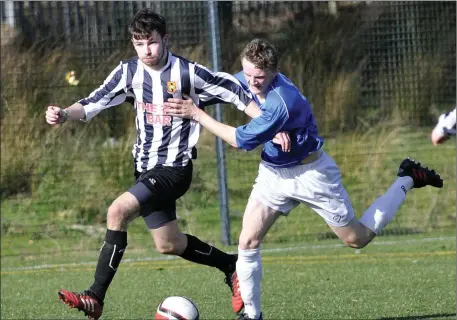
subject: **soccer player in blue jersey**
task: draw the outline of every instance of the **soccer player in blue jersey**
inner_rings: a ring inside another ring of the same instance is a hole
[[[431,133],[431,141],[435,146],[443,143],[448,140],[450,136],[456,136],[456,108],[451,111],[440,115],[440,116],[436,125]]]
[[[274,47],[264,40],[254,39],[245,48],[241,55],[242,71],[235,75],[252,94],[261,107],[262,114],[245,125],[235,128],[216,121],[189,100],[171,99],[164,104],[166,113],[171,115],[191,118],[197,121],[210,131],[235,147],[249,151],[263,144],[262,159],[254,186],[244,213],[242,229],[239,239],[237,270],[239,285],[244,305],[244,311],[238,319],[261,319],[260,288],[262,273],[260,250],[260,243],[270,228],[279,217],[287,214],[301,203],[306,204],[322,217],[331,229],[348,247],[361,248],[367,245],[391,220],[411,188],[419,188],[429,185],[440,188],[444,185],[439,175],[411,159],[405,159],[400,165],[397,178],[387,191],[367,209],[360,220],[356,218],[348,195],[341,181],[341,173],[333,160],[322,148],[324,141],[318,134],[316,123],[309,102],[289,79],[278,71],[278,55]],[[274,136],[281,131],[288,132],[290,139],[290,151],[286,152],[278,145],[274,143]]]
[[[202,66],[169,52],[167,48],[168,36],[164,17],[146,8],[137,13],[129,27],[132,43],[138,56],[122,62],[110,74],[102,85],[87,97],[66,108],[48,106],[45,120],[51,125],[61,124],[68,120],[87,121],[103,110],[127,102],[133,102],[136,114],[137,139],[132,150],[135,168],[136,184],[113,201],[107,212],[107,231],[100,253],[92,286],[81,294],[61,289],[58,293],[60,299],[71,307],[82,311],[91,319],[98,319],[102,314],[105,295],[120,263],[127,246],[127,226],[130,221],[141,215],[150,230],[157,249],[161,253],[179,256],[193,262],[218,268],[226,275],[225,279],[232,291],[232,301],[241,301],[235,272],[237,256],[225,253],[191,235],[180,233],[176,219],[176,200],[186,193],[191,183],[192,175],[192,161],[195,157],[195,146],[199,138],[200,124],[195,121],[174,117],[164,114],[163,103],[170,98],[179,98],[183,95],[189,95],[193,101],[201,106],[222,102],[233,104],[250,116],[255,117],[261,113],[251,94],[243,88],[237,79],[227,73],[214,73]]]

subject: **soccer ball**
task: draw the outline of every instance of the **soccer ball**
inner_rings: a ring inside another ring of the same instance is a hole
[[[171,296],[162,301],[157,308],[155,316],[155,320],[166,320],[170,319],[181,320],[199,320],[199,312],[195,303],[188,298],[181,296]]]

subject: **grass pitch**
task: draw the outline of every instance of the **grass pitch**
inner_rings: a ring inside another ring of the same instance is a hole
[[[379,237],[365,249],[356,250],[343,247],[338,240],[328,240],[306,243],[268,244],[263,247],[264,276],[262,285],[263,319],[450,319],[456,317],[456,250],[455,233],[389,237]],[[150,250],[127,250],[121,265],[106,298],[103,319],[153,319],[156,307],[164,297],[172,295],[184,295],[190,297],[198,306],[202,319],[235,319],[231,310],[229,289],[223,282],[223,275],[218,270],[190,263],[180,259],[168,259]],[[98,252],[94,251],[63,252],[58,255],[18,256],[2,257],[1,286],[1,319],[84,319],[83,314],[60,303],[57,299],[57,289],[62,288],[78,291],[85,289],[91,284]],[[232,246],[226,250],[235,250]]]

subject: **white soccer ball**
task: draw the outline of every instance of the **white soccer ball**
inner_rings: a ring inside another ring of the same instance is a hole
[[[181,296],[171,296],[162,301],[157,308],[155,316],[155,320],[166,320],[170,319],[179,320],[199,320],[199,312],[195,303],[188,298]]]

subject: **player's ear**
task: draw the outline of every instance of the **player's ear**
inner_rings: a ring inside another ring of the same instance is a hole
[[[165,47],[168,47],[168,34],[165,34],[163,37],[163,43]]]
[[[270,70],[271,72],[271,77],[274,78],[275,78],[279,71],[280,70],[275,69],[277,70]]]

